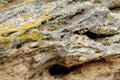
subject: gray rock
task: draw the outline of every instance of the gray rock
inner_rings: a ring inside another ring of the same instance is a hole
[[[81,3],[73,0],[54,0],[56,1],[46,3],[46,2],[42,0],[40,1],[36,0],[36,1],[29,3],[22,4],[21,6],[7,8],[6,10],[0,12],[0,55],[1,53],[0,62],[0,67],[1,73],[0,80],[39,80],[119,80],[120,66],[120,13],[119,9],[120,4],[120,0],[94,0],[88,1],[86,0]]]

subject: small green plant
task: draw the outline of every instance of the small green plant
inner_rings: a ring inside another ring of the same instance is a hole
[[[48,23],[48,27],[49,26],[52,28],[57,29],[59,25],[57,24],[59,23],[54,22],[50,22],[52,23]]]
[[[78,0],[79,2],[83,2],[85,0]]]
[[[0,0],[0,3],[5,4],[6,3],[10,3],[14,1],[15,0]]]
[[[0,0],[0,3],[7,3],[7,0]]]

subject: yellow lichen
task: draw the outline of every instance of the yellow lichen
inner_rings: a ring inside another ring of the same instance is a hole
[[[1,34],[0,36],[0,40],[2,38]]]
[[[24,30],[34,27],[34,23],[30,22],[27,22],[22,25],[25,26],[21,28],[24,29],[26,29]]]
[[[32,30],[29,30],[31,31],[27,32],[24,34],[20,36],[19,37],[20,42],[21,41],[26,41],[24,40],[29,39],[36,40],[40,45],[40,43],[42,39],[42,35],[40,35],[38,30],[36,29]]]
[[[42,12],[41,16],[39,18],[35,19],[32,20],[34,21],[29,22],[25,22],[21,25],[18,25],[18,26],[15,24],[10,24],[12,23],[16,23],[13,21],[14,22],[8,21],[4,22],[0,28],[0,42],[4,44],[5,48],[6,47],[10,46],[10,44],[12,40],[13,37],[16,36],[18,36],[16,37],[20,40],[19,41],[23,42],[21,41],[26,41],[24,40],[31,38],[29,39],[36,40],[40,45],[40,43],[42,39],[42,35],[39,34],[39,32],[36,27],[39,27],[37,26],[41,25],[42,22],[51,18],[52,18],[52,15],[49,14],[51,10],[49,8],[45,8]],[[3,33],[8,33],[13,32],[16,31],[14,34],[15,35],[2,36]],[[27,32],[26,33],[27,30],[29,31]],[[29,20],[29,17],[28,18]],[[30,32],[29,30],[30,29]],[[5,39],[7,40],[4,40]]]
[[[13,21],[7,21],[3,23],[0,25],[0,34],[4,33],[8,33],[11,32],[16,31],[16,28],[14,28],[18,25],[14,24],[10,24],[15,22]]]
[[[0,41],[2,44],[0,46],[5,47],[3,46],[8,47],[10,46],[10,41],[11,43],[10,38],[6,37],[8,38],[1,39],[3,40],[0,39]]]
[[[7,32],[11,32],[16,31],[16,29],[10,26]]]

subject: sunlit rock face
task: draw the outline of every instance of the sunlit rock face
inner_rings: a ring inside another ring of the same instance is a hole
[[[16,2],[12,1],[14,2],[4,4],[0,4],[4,8],[0,8],[0,80],[120,80],[120,0],[84,0],[79,2],[79,0],[25,0],[27,1],[21,0],[20,2],[16,0]]]

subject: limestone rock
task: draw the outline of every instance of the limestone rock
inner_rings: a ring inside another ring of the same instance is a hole
[[[120,0],[85,0],[81,2],[73,0],[26,0],[16,6],[7,5],[10,6],[0,10],[0,80],[120,80],[120,8],[119,10],[120,4]]]

